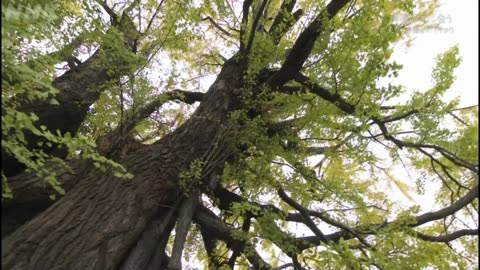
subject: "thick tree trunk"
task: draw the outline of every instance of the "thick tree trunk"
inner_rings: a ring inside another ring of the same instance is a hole
[[[101,86],[107,83],[117,80],[131,69],[131,64],[121,57],[110,57],[108,48],[101,46],[89,59],[68,71],[53,81],[52,86],[60,91],[54,96],[60,105],[51,105],[49,99],[44,101],[27,102],[20,106],[17,110],[28,113],[35,113],[40,119],[36,122],[37,126],[43,125],[54,134],[59,130],[62,134],[68,133],[75,135],[86,116],[91,105],[95,103],[99,98],[103,90]],[[16,175],[24,171],[25,166],[14,158],[6,153],[2,149],[2,166],[4,174],[8,177]],[[26,133],[25,138],[28,143],[28,149],[39,149],[37,143],[45,139],[30,133]],[[43,152],[62,158],[66,156],[66,151],[44,145],[42,148]],[[131,33],[124,29],[124,40],[132,40]],[[111,66],[117,67],[115,72],[111,72]],[[127,48],[132,51],[135,48]],[[126,20],[131,19],[125,16]]]
[[[12,190],[14,195],[13,199],[4,200],[2,203],[2,239],[26,222],[50,206],[54,203],[49,197],[58,193],[42,179],[31,173],[23,172],[21,174],[8,179],[9,186]],[[91,163],[85,160],[73,160],[68,163],[69,169],[56,170],[57,178],[64,190],[71,190],[80,179],[79,175],[82,175],[84,171],[90,169]]]
[[[35,113],[39,118],[38,125],[43,125],[53,132],[60,130],[63,134],[67,132],[75,134],[87,113],[89,106],[99,99],[100,93],[97,89],[100,84],[106,82],[109,78],[105,68],[95,67],[92,64],[97,57],[93,56],[90,60],[82,64],[75,69],[67,72],[53,81],[52,86],[56,88],[60,91],[55,98],[61,103],[56,106],[49,104],[50,100],[24,104],[18,110],[28,113]],[[9,177],[17,174],[24,170],[24,166],[13,157],[2,152],[2,167],[6,176]],[[38,148],[37,143],[43,139],[31,133],[27,133],[25,138],[29,143],[29,149]],[[53,149],[44,147],[44,151],[48,153],[52,153]]]
[[[39,215],[2,240],[2,269],[134,269],[129,266],[145,265],[145,269],[165,264],[163,249],[172,227],[172,219],[177,213],[172,213],[183,193],[178,183],[180,174],[188,169],[192,161],[199,160],[207,161],[204,168],[222,164],[230,150],[227,134],[223,133],[227,118],[227,113],[238,106],[234,93],[239,87],[242,70],[232,61],[228,61],[207,94],[198,109],[186,123],[154,145],[143,146],[119,161],[136,176],[131,180],[117,179],[110,174],[101,172],[93,168],[78,176],[80,180],[65,196]],[[158,243],[151,243],[151,234],[156,236]],[[159,247],[155,252],[155,246]]]
[[[45,125],[50,131],[54,133],[58,130],[64,135],[67,131],[73,135],[76,134],[81,124],[87,115],[89,107],[99,99],[101,93],[100,89],[103,84],[113,79],[108,74],[108,69],[104,66],[109,66],[99,57],[100,52],[97,51],[94,55],[74,69],[67,72],[53,81],[52,86],[60,91],[55,97],[58,101],[60,105],[52,105],[48,101],[38,101],[34,103],[26,103],[18,109],[24,112],[34,112],[39,118],[37,125]],[[45,183],[24,178],[32,176],[25,173],[25,177],[19,175],[26,167],[13,157],[5,153],[2,148],[2,167],[3,171],[7,177],[18,176],[14,181],[13,186],[15,192],[16,200],[29,200],[22,204],[17,204],[15,208],[10,208],[2,203],[2,237],[10,232],[19,225],[25,222],[25,217],[31,217],[49,205],[49,201],[43,201],[39,204],[35,203],[35,199],[41,196],[45,197],[43,191],[42,194],[26,192],[24,188],[14,188],[19,186],[29,188],[32,183],[36,185]],[[25,138],[29,143],[28,148],[32,149],[39,148],[37,143],[45,139],[27,131]],[[43,151],[61,158],[66,156],[66,151],[57,149],[56,146],[49,147],[45,143],[42,149]],[[68,185],[73,184],[73,181],[68,180]],[[39,190],[33,188],[34,192]],[[72,176],[66,176],[68,179]]]

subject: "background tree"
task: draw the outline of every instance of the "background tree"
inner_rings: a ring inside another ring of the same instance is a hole
[[[411,1],[257,1],[90,1],[18,2],[2,1],[2,195],[2,269],[182,269],[182,262],[195,261],[213,269],[373,269],[474,268],[478,250],[478,135],[477,108],[457,108],[459,100],[441,101],[454,80],[453,71],[460,63],[456,46],[438,56],[432,75],[433,88],[414,92],[408,100],[397,102],[405,89],[392,81],[402,66],[391,60],[392,46],[414,28],[429,28],[428,19],[434,12],[437,2]],[[408,198],[412,192],[398,177],[393,166],[385,166],[385,161],[403,166],[416,180],[416,193],[438,186],[435,210],[421,214],[419,205],[406,208],[394,203],[381,185],[394,183]],[[204,85],[208,78],[214,79],[210,86]]]

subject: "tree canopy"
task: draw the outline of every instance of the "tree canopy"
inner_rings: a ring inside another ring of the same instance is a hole
[[[431,75],[432,85],[429,89],[408,89],[396,80],[403,64],[391,58],[395,44],[406,41],[414,30],[440,28],[429,20],[435,13],[438,1],[333,0],[329,1],[293,0],[225,0],[203,1],[136,0],[28,1],[2,1],[2,269],[421,269],[476,269],[478,254],[478,106],[459,108],[459,99],[445,98],[455,79],[454,72],[461,62],[458,45],[437,56]],[[392,199],[392,190],[400,190],[404,203]],[[433,209],[424,209],[422,200],[434,200]]]

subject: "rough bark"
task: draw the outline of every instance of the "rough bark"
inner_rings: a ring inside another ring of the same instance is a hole
[[[91,105],[99,99],[100,95],[105,88],[100,88],[104,84],[118,79],[130,69],[129,64],[119,57],[108,57],[108,48],[105,46],[101,46],[91,57],[84,62],[79,64],[54,80],[53,79],[52,86],[60,91],[54,96],[60,105],[54,105],[50,104],[50,100],[30,102],[26,102],[18,108],[19,111],[30,113],[35,113],[40,119],[36,122],[37,126],[44,125],[49,130],[54,133],[58,130],[64,135],[67,131],[73,135],[78,131],[81,124],[85,118]],[[2,166],[4,174],[8,177],[16,175],[22,172],[26,167],[2,150]],[[24,138],[29,142],[28,149],[40,148],[36,144],[44,139],[31,133],[26,133]],[[47,153],[62,158],[66,156],[66,151],[61,151],[54,147],[49,147],[43,146],[42,150]],[[123,30],[125,41],[132,39],[131,35],[137,34],[120,27],[119,30]],[[110,72],[109,67],[113,65],[117,67],[129,67],[124,69],[117,69],[115,73]],[[127,15],[121,17],[130,20]]]
[[[95,169],[87,170],[78,178],[82,179],[64,197],[11,234],[2,240],[2,269],[119,269],[126,261],[131,266],[135,247],[157,220],[165,218],[182,192],[178,184],[179,175],[190,167],[191,161],[204,159],[212,163],[204,166],[207,167],[221,164],[229,150],[228,143],[218,143],[227,139],[226,134],[219,133],[226,122],[228,112],[236,108],[238,104],[233,93],[238,89],[242,72],[240,67],[233,61],[229,61],[224,67],[217,79],[205,96],[202,103],[190,119],[182,126],[153,145],[143,146],[119,161],[136,176],[131,180],[117,179],[110,174],[101,172]],[[141,261],[134,262],[150,265],[154,260],[158,264],[158,256],[139,256]],[[164,233],[169,234],[168,226],[164,226]],[[212,141],[218,142],[213,147]]]
[[[14,195],[13,199],[10,199],[2,203],[2,238],[12,232],[24,223],[54,203],[49,197],[58,193],[43,180],[31,173],[24,172],[9,179],[9,185]],[[97,148],[98,152],[106,157],[118,160],[120,156],[125,156],[133,149],[138,149],[142,145],[130,136],[131,132],[139,122],[149,116],[155,109],[159,107],[168,100],[181,100],[189,105],[202,100],[204,93],[176,90],[161,95],[157,99],[146,105],[136,113],[131,113],[134,117],[125,122],[114,131],[97,139]],[[91,162],[81,159],[68,161],[68,168],[50,168],[56,171],[58,181],[64,190],[68,191],[77,183],[82,172],[90,166]]]
[[[9,186],[12,190],[14,197],[2,202],[2,239],[7,235],[15,230],[23,224],[53,204],[55,202],[49,197],[52,195],[58,196],[58,192],[56,191],[42,179],[31,173],[24,172],[16,176],[9,178]],[[84,160],[72,160],[68,162],[69,168],[64,168],[56,169],[57,179],[63,189],[67,191],[72,189],[81,178],[79,176],[91,166],[91,162]]]

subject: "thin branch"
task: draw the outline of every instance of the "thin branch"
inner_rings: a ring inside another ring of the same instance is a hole
[[[426,152],[421,148],[427,148],[434,149],[447,159],[458,166],[466,168],[474,173],[478,174],[478,164],[473,164],[461,158],[447,150],[439,146],[428,144],[418,144],[407,142],[405,142],[394,137],[389,133],[385,124],[389,120],[385,121],[375,117],[374,117],[371,119],[380,129],[385,139],[392,142],[400,148],[406,147],[415,148],[424,153]],[[295,76],[295,80],[308,88],[323,99],[328,101],[336,105],[336,107],[349,114],[354,114],[356,110],[356,107],[347,102],[337,94],[333,94],[326,89],[313,82],[306,76],[300,73]],[[412,111],[408,113],[415,113]]]
[[[388,134],[388,132],[383,124],[379,122],[375,118],[374,122],[375,121],[385,135],[386,134],[385,138],[395,143],[400,148],[406,147],[415,148],[420,151],[424,148],[429,149],[433,149],[440,153],[444,157],[453,163],[460,167],[463,167],[473,172],[474,173],[478,174],[478,165],[469,162],[461,158],[442,147],[436,145],[426,144],[421,144],[406,142],[399,140]]]
[[[204,21],[206,20],[210,21],[213,25],[214,26],[219,30],[226,35],[230,37],[234,37],[232,35],[217,23],[214,21],[212,17],[208,16],[204,18],[200,21]]]
[[[330,209],[322,211],[321,213],[336,212],[342,212],[351,211],[359,209],[363,209],[363,207],[350,207],[348,208]],[[372,208],[385,212],[389,211],[386,209],[384,209],[376,205],[368,205],[364,208]]]
[[[387,116],[382,119],[383,124],[384,123],[387,123],[396,121],[401,120],[417,113],[419,113],[420,112],[416,109],[411,110],[401,115],[393,117],[391,116]]]
[[[159,11],[164,1],[165,0],[161,0],[155,11],[150,20],[144,32],[143,31],[143,35],[149,34],[148,33],[148,32],[152,25],[154,20],[158,14]]]
[[[138,8],[138,30],[141,35],[142,32],[142,10],[140,5]]]
[[[456,115],[454,113],[450,112],[447,113],[453,117],[453,118],[461,123],[466,126],[468,127],[471,126]]]
[[[373,134],[369,131],[367,132],[371,135],[369,136],[362,136],[363,138],[368,139],[372,139],[377,138],[383,136],[383,133],[375,134]],[[414,130],[410,130],[412,131],[406,131],[396,132],[395,135],[410,134],[416,134],[416,131]],[[377,141],[378,142],[380,143],[381,142]]]
[[[307,147],[305,150],[307,154],[317,155],[321,155],[325,154],[325,151],[328,150],[332,149],[334,147]]]
[[[133,8],[139,4],[140,2],[140,0],[134,0],[131,4],[124,9],[122,13],[125,14],[129,15],[128,14],[129,12],[133,10]]]
[[[321,241],[326,242],[327,242],[327,240],[324,235],[319,228],[318,228],[309,215],[307,210],[297,202],[288,196],[282,188],[281,187],[278,191],[279,197],[289,205],[298,211],[302,216],[304,220],[306,225],[318,236]]]
[[[278,267],[278,270],[285,269],[289,268],[287,267],[292,267],[294,266],[293,263],[288,263],[284,264]]]
[[[250,51],[253,44],[254,37],[257,31],[256,32],[261,16],[262,18],[263,11],[268,1],[269,0],[263,0],[261,5],[259,8],[259,9],[255,15],[254,21],[253,21],[251,30],[249,38],[247,44],[247,46],[244,53],[246,54],[247,56]]]
[[[343,19],[341,20],[345,21],[347,19],[351,18],[349,14],[353,9],[353,8],[357,1],[355,0],[351,2],[347,8]],[[352,13],[355,14],[355,13],[356,12]]]
[[[424,154],[430,158],[434,171],[436,172],[439,177],[443,179],[437,171],[433,163],[435,163],[439,165],[442,170],[447,176],[450,180],[456,184],[458,188],[462,188],[468,190],[470,190],[471,189],[467,187],[462,184],[453,177],[448,171],[449,168],[444,164],[425,151],[421,150]],[[453,191],[451,188],[450,190],[453,192]],[[452,203],[453,201],[453,196],[452,198]],[[445,182],[444,182],[445,184],[447,183]],[[458,191],[457,194],[458,196]]]
[[[452,109],[450,112],[460,111],[465,110],[473,109],[478,107],[478,105],[473,105],[471,106],[463,107]],[[400,107],[405,106],[403,105],[397,105],[395,106],[380,106],[380,109],[383,110],[394,110],[399,108]]]
[[[451,112],[465,110],[473,109],[474,108],[478,108],[478,105],[474,105],[470,106],[458,108],[451,110]]]

